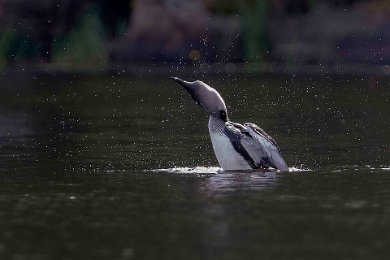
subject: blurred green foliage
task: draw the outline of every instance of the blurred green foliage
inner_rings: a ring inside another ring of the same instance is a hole
[[[230,0],[222,0],[224,1],[219,0],[217,2],[216,0],[212,7],[212,11],[217,14],[226,15],[238,14],[240,7],[241,3],[240,1]]]
[[[6,66],[8,58],[10,47],[11,49],[11,44],[12,40],[14,37],[14,33],[10,27],[9,26],[5,26],[0,35],[0,69],[2,69]]]
[[[269,7],[267,1],[259,0],[255,1],[249,1],[251,2],[241,4],[240,13],[242,28],[244,36],[243,38],[245,51],[246,60],[253,63],[260,63],[265,61],[266,55],[269,50],[270,46],[269,40],[267,34],[267,27],[268,15]],[[252,69],[256,69],[255,67]]]
[[[108,55],[105,45],[105,34],[103,28],[103,24],[101,20],[99,12],[97,8],[91,7],[88,12],[82,14],[78,22],[69,34],[62,38],[55,38],[53,44],[53,52],[52,59],[54,63],[63,64],[70,64],[68,63],[86,65],[90,66],[107,61]]]
[[[8,63],[19,60],[24,60],[32,55],[36,51],[34,46],[30,40],[30,35],[21,34],[21,35],[17,34],[15,30],[11,26],[7,24],[3,28],[0,34],[0,69],[5,68]]]

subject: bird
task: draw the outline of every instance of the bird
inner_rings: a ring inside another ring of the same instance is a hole
[[[199,80],[189,82],[176,77],[171,77],[187,91],[195,102],[205,110],[209,115],[208,127],[213,149],[218,162],[223,171],[258,171],[267,170],[271,167],[284,173],[289,170],[288,166],[281,154],[280,150],[275,140],[256,124],[250,123],[241,124],[230,121],[228,115],[226,106],[224,101],[220,94],[213,88]]]

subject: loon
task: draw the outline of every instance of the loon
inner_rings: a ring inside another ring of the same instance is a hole
[[[192,82],[188,82],[176,77],[170,77],[185,88],[198,105],[204,108],[209,114],[209,121],[208,126],[214,152],[221,168],[225,171],[243,171],[266,170],[270,167],[283,171],[289,171],[288,166],[282,156],[278,146],[274,139],[266,133],[263,129],[252,123],[241,124],[232,122],[228,119],[227,109],[224,101],[218,92],[203,82],[198,80]]]

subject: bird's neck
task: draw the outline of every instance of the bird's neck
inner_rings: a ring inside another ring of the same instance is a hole
[[[210,115],[209,120],[208,126],[210,134],[218,133],[222,133],[225,126],[225,121],[221,120],[223,119],[217,118],[215,117]]]

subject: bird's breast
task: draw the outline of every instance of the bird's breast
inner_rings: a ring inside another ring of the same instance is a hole
[[[236,152],[228,137],[222,133],[216,133],[210,131],[210,135],[212,143],[213,148],[217,159],[220,165],[223,170],[248,170],[252,169],[248,163],[240,154]]]

